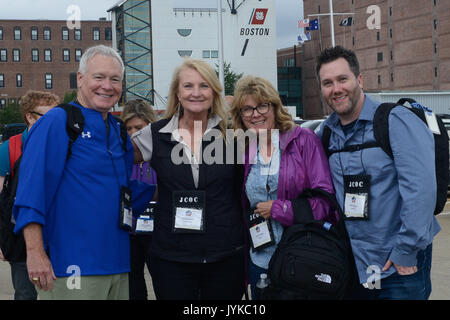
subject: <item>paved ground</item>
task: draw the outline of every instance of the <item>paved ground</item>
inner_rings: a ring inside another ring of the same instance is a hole
[[[433,244],[433,256],[432,273],[431,273],[433,289],[430,299],[433,300],[450,300],[450,251],[449,247],[450,241],[450,202],[447,202],[445,213],[441,213],[438,217],[439,222],[443,228],[437,236]],[[13,290],[10,278],[10,268],[8,263],[4,262],[0,262],[0,300],[13,300]],[[149,299],[155,299],[154,293],[151,284],[151,278],[146,269],[147,286],[149,289]]]

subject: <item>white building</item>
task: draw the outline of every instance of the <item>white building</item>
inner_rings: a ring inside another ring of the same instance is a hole
[[[197,59],[205,59],[217,70],[219,53],[218,28],[218,12],[216,8],[174,8],[172,0],[129,0],[119,2],[115,7],[111,8],[113,28],[119,31],[116,36],[116,42],[127,66],[126,75],[126,99],[145,98],[153,102],[156,109],[164,109],[174,69],[179,65],[186,56]],[[222,0],[222,7],[224,62],[230,63],[233,72],[260,76],[266,78],[277,88],[276,33],[276,16],[274,0],[251,0],[237,1],[236,13],[232,15],[230,6],[234,1]],[[146,51],[142,42],[136,47],[136,39],[130,42],[126,38],[132,37],[138,38],[139,32],[148,32],[150,29],[150,40]],[[146,69],[139,78],[137,69]],[[140,60],[140,66],[131,66],[136,60]],[[134,49],[127,49],[126,43],[131,43]],[[133,15],[140,19],[131,19]],[[144,22],[145,15],[149,21]]]

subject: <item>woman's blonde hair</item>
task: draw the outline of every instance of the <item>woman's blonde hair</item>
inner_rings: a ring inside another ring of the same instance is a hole
[[[241,117],[240,111],[246,99],[249,97],[253,98],[258,103],[269,103],[273,106],[275,122],[275,129],[281,130],[279,132],[284,132],[288,131],[294,127],[294,123],[290,114],[282,105],[282,103],[278,93],[269,81],[263,78],[249,75],[240,79],[236,84],[234,93],[234,97],[230,111],[232,118],[234,129],[247,129],[244,124]]]
[[[213,102],[208,114],[208,118],[215,113],[217,115],[223,120],[218,124],[224,138],[226,137],[227,120],[227,116],[224,99],[222,96],[222,87],[215,71],[208,63],[202,60],[193,59],[187,58],[181,65],[177,67],[173,75],[168,98],[168,103],[164,117],[165,118],[171,118],[177,111],[180,105],[180,117],[182,117],[183,113],[182,107],[178,98],[178,91],[180,80],[180,72],[186,69],[192,69],[197,71],[205,80],[212,89],[214,97]]]
[[[131,119],[136,117],[142,120],[147,123],[152,123],[156,121],[156,116],[152,106],[143,100],[139,99],[134,99],[136,100],[131,100],[126,103],[121,114],[121,119],[125,124]]]

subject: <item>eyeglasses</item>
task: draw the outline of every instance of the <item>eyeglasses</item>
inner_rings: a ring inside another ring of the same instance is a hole
[[[31,113],[42,117],[43,115],[44,117],[44,114],[34,111],[29,112]]]
[[[240,111],[241,116],[244,117],[251,117],[253,114],[255,109],[259,114],[261,114],[262,115],[268,112],[270,107],[271,103],[261,103],[255,107],[249,106],[244,106]]]

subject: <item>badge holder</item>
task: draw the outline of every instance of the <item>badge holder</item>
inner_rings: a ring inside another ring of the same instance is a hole
[[[271,221],[264,218],[258,214],[254,213],[255,208],[251,208],[248,213],[249,221],[249,231],[251,242],[252,247],[252,251],[255,252],[261,250],[274,244],[275,243]]]
[[[154,221],[156,210],[157,201],[151,201],[145,211],[137,218],[136,223],[135,230],[135,234],[142,235],[150,235],[153,233],[154,227]]]
[[[346,220],[369,220],[370,216],[369,211],[370,187],[370,175],[344,175],[344,214]]]
[[[133,224],[132,221],[132,197],[131,190],[128,188],[124,186],[121,187],[120,196],[120,217],[119,226],[124,230],[128,231],[132,231]]]
[[[175,233],[205,233],[205,191],[174,191],[172,197],[173,226],[172,231]]]

